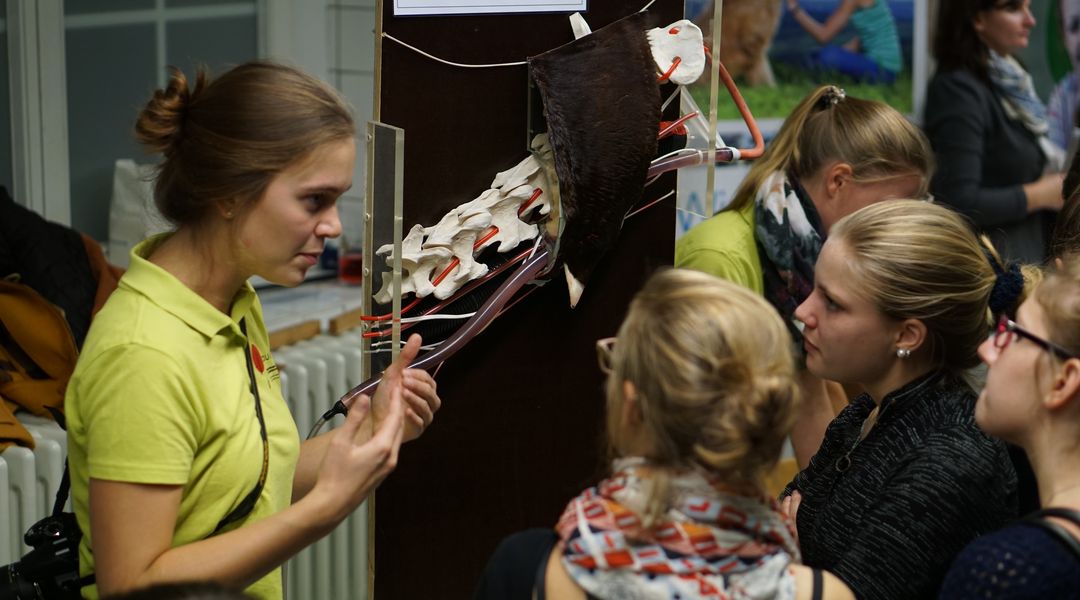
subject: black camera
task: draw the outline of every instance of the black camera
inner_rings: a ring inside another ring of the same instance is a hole
[[[79,575],[78,555],[81,533],[73,512],[50,515],[36,523],[25,533],[24,540],[33,549],[18,561],[0,568],[0,600],[33,600],[74,599],[81,598],[80,589],[83,584]]]

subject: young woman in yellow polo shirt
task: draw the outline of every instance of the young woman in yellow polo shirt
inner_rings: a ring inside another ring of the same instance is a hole
[[[97,581],[83,588],[84,596],[94,598],[163,582],[209,580],[245,590],[257,598],[282,598],[280,566],[289,557],[328,533],[355,508],[395,466],[400,443],[418,436],[440,405],[433,380],[425,372],[406,369],[419,350],[419,337],[413,335],[372,399],[364,397],[352,406],[345,426],[302,444],[283,397],[258,298],[247,280],[255,274],[280,285],[299,285],[329,239],[342,231],[334,202],[351,186],[355,155],[354,122],[344,101],[330,87],[292,68],[265,62],[240,65],[211,82],[201,71],[192,85],[176,70],[166,88],[156,92],[137,119],[136,136],[147,148],[163,154],[155,184],[155,202],[176,231],[150,238],[133,249],[130,268],[93,323],[66,395],[73,505],[81,529],[80,570]]]

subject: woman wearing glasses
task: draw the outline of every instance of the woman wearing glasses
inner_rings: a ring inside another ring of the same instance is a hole
[[[974,423],[975,393],[962,377],[964,371],[978,364],[977,350],[990,325],[988,303],[996,312],[1011,309],[1024,287],[1019,270],[1002,271],[961,217],[940,205],[906,199],[875,204],[836,222],[816,264],[813,293],[794,313],[803,323],[808,369],[817,376],[866,389],[829,426],[821,448],[783,493],[784,507],[795,517],[805,564],[834,572],[859,598],[923,598],[935,595],[950,562],[967,542],[1004,524],[1016,515],[1016,477],[1004,444],[985,435]]]
[[[1073,256],[1047,275],[1046,279],[1020,308],[1015,322],[1002,318],[993,337],[980,346],[980,355],[989,367],[987,382],[976,406],[975,419],[984,431],[1024,447],[1036,472],[1044,510],[1038,515],[981,538],[967,546],[952,565],[941,591],[941,598],[1080,598],[1080,258]]]
[[[532,530],[507,538],[492,557],[475,597],[504,599],[645,598],[725,597],[734,599],[852,598],[850,591],[832,575],[798,565],[800,556],[792,524],[765,493],[762,477],[778,460],[784,438],[792,425],[797,398],[790,338],[780,317],[763,298],[737,285],[698,272],[675,269],[656,274],[636,296],[616,338],[598,342],[601,367],[607,374],[608,443],[615,458],[609,477],[570,501],[554,530]]]

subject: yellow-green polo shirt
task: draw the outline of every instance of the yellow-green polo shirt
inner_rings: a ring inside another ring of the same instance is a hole
[[[741,285],[760,295],[764,294],[763,270],[754,232],[754,203],[750,202],[740,210],[726,210],[693,227],[676,242],[674,267],[698,270]]]
[[[150,484],[182,485],[183,491],[172,542],[174,547],[209,537],[220,521],[254,488],[262,469],[263,447],[244,355],[251,348],[271,452],[266,484],[252,512],[234,528],[278,512],[290,504],[293,475],[299,452],[298,431],[282,396],[278,371],[270,353],[261,307],[254,290],[247,284],[234,299],[230,316],[222,313],[163,269],[145,259],[167,234],[147,239],[132,250],[130,267],[92,324],[66,393],[72,503],[84,536],[80,548],[80,568],[84,575],[95,570],[88,507],[88,478]],[[279,568],[246,590],[257,598],[282,598],[282,588]],[[96,585],[82,590],[87,598],[97,598]],[[241,317],[245,320],[250,347],[240,330]]]

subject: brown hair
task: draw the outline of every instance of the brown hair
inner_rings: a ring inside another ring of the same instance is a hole
[[[203,68],[198,69],[193,88],[180,70],[173,68],[167,88],[156,90],[135,124],[136,138],[150,150],[165,155],[157,170],[154,197],[159,211],[177,226],[199,224],[213,208],[227,202],[240,212],[260,197],[274,176],[327,143],[352,138],[356,129],[347,103],[329,86],[294,68],[266,61],[254,61],[237,66],[211,82]]]
[[[851,267],[865,293],[884,314],[893,319],[918,319],[927,326],[931,356],[936,364],[955,371],[967,369],[980,363],[976,348],[986,339],[991,320],[988,304],[998,278],[988,254],[1000,263],[1000,259],[986,238],[979,239],[964,218],[948,208],[929,202],[913,200],[891,200],[868,206],[838,221],[833,227],[829,240],[843,244],[850,251]],[[1023,299],[1022,290],[1020,294],[1004,311],[1012,314]],[[1022,289],[1031,289],[1026,282]]]
[[[739,286],[696,271],[671,269],[654,274],[634,299],[618,334],[612,357],[612,373],[608,379],[609,435],[617,453],[619,444],[618,407],[626,380],[635,386],[646,432],[652,443],[654,455],[648,456],[654,477],[646,520],[650,522],[666,510],[670,471],[697,464],[733,483],[759,484],[765,472],[777,463],[783,442],[793,423],[797,395],[790,337],[779,315],[764,299]]]
[[[946,72],[956,70],[967,70],[983,81],[989,83],[988,65],[989,57],[989,49],[979,36],[974,27],[974,21],[979,13],[994,10],[1014,10],[1022,6],[1022,0],[938,0],[938,14],[934,26],[934,33],[932,49],[938,64],[938,72]]]
[[[1080,255],[1075,254],[1064,257],[1061,268],[1049,268],[1042,283],[1035,289],[1034,296],[1045,312],[1049,340],[1080,357]]]
[[[1050,256],[1054,258],[1061,257],[1071,254],[1080,254],[1080,160],[1074,156],[1063,183],[1063,193],[1065,200],[1062,210],[1058,213],[1050,245]]]
[[[847,96],[839,87],[828,85],[819,88],[805,97],[786,119],[764,155],[755,162],[737,190],[730,206],[730,210],[738,210],[751,203],[766,178],[776,171],[784,171],[796,178],[810,178],[831,162],[839,161],[851,165],[855,180],[867,182],[914,174],[922,175],[922,185],[917,195],[925,195],[934,166],[933,154],[925,134],[896,110],[884,103]]]

